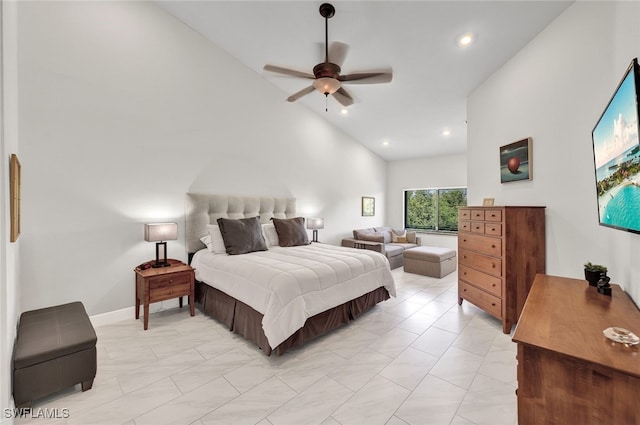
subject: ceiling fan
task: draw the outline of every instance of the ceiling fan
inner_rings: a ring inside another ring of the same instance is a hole
[[[341,104],[346,107],[354,103],[353,98],[342,85],[343,83],[366,84],[389,83],[392,79],[392,70],[359,72],[352,74],[341,75],[341,66],[346,56],[348,46],[340,42],[333,42],[329,47],[328,42],[328,19],[335,15],[335,7],[328,3],[322,3],[319,9],[320,14],[325,20],[325,61],[313,67],[313,74],[289,68],[266,64],[263,70],[290,76],[314,80],[311,85],[293,94],[287,98],[288,102],[293,102],[306,95],[316,90],[328,97],[330,94]]]

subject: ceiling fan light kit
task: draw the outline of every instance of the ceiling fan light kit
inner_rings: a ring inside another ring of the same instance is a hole
[[[328,19],[335,15],[335,8],[330,3],[323,3],[319,9],[320,14],[325,20],[325,61],[314,66],[312,74],[285,67],[270,65],[265,65],[264,70],[295,77],[314,80],[313,84],[286,98],[290,103],[316,90],[327,97],[331,95],[342,105],[346,107],[354,103],[353,97],[349,93],[342,85],[343,83],[366,84],[389,83],[392,79],[392,70],[376,71],[368,71],[351,74],[341,75],[341,66],[349,46],[340,42],[333,42],[329,47],[328,38]]]

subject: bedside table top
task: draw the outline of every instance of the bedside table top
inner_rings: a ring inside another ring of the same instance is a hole
[[[194,269],[190,266],[178,260],[172,259],[167,259],[167,262],[171,265],[169,266],[154,268],[153,267],[143,270],[138,267],[134,269],[135,272],[143,277],[151,277],[164,274],[181,272],[188,271],[193,271]]]

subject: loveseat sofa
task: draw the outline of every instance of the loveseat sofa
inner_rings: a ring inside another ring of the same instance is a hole
[[[389,259],[391,269],[399,267],[403,265],[403,252],[407,249],[416,247],[420,245],[420,240],[415,231],[395,230],[390,227],[376,227],[370,228],[353,230],[353,238],[346,238],[342,240],[342,246],[354,248],[359,248],[370,249],[384,254]]]

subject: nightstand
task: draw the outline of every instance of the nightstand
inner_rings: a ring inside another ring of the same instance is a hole
[[[191,316],[195,315],[194,304],[194,269],[178,260],[167,259],[171,266],[155,268],[150,268],[143,270],[139,268],[134,269],[136,277],[136,297],[135,318],[139,319],[140,304],[142,303],[144,307],[144,330],[148,330],[149,308],[149,304],[178,297],[180,308],[182,308],[182,296],[188,296]]]

